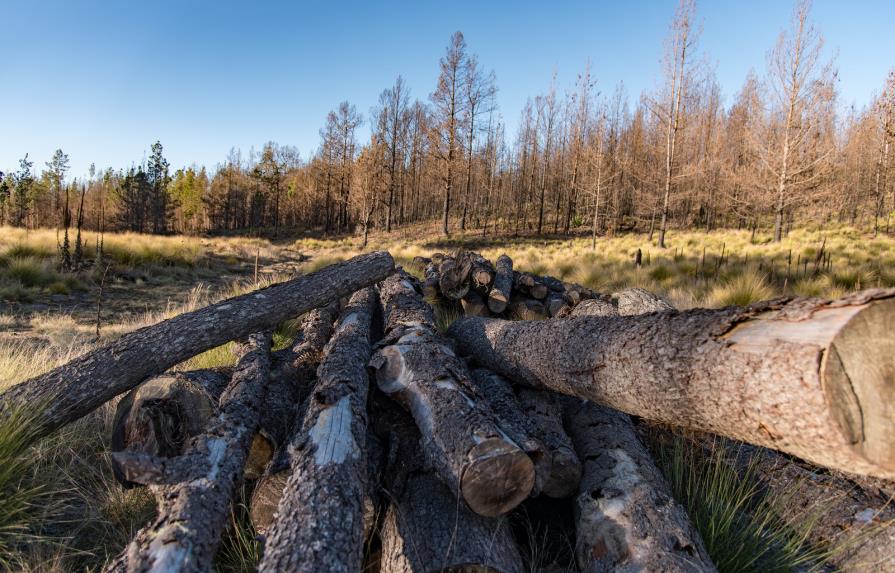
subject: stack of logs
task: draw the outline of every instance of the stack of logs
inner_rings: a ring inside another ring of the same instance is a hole
[[[107,567],[108,571],[209,571],[243,483],[249,485],[249,515],[263,547],[259,571],[491,571],[513,573],[536,569],[529,531],[518,527],[526,508],[540,507],[573,523],[574,550],[563,571],[715,571],[703,541],[641,441],[643,423],[682,427],[748,442],[778,461],[794,456],[829,469],[826,483],[855,484],[839,470],[872,477],[884,492],[895,475],[895,389],[893,385],[895,290],[870,290],[837,300],[781,299],[742,308],[680,311],[640,288],[607,295],[553,278],[516,271],[505,254],[492,263],[478,253],[462,252],[413,260],[423,280],[397,268],[388,253],[372,253],[142,329],[12,389],[0,397],[0,417],[16,404],[39,405],[34,440],[84,415],[118,395],[112,445],[115,474],[125,487],[149,486],[158,500],[158,514]],[[234,368],[169,372],[184,359],[236,339],[237,362]],[[857,544],[856,559],[876,559],[868,570],[895,566],[889,529]],[[271,349],[271,332],[281,321],[304,315],[300,335],[282,350]],[[443,332],[436,327],[435,306],[458,306],[464,315]]]

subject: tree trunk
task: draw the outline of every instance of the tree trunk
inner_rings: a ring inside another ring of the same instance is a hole
[[[895,394],[888,380],[888,360],[895,352],[895,337],[889,327],[895,311],[895,290],[867,290],[832,302],[813,299],[780,299],[742,308],[711,310],[668,311],[624,318],[582,317],[559,321],[517,322],[478,318],[459,319],[450,328],[463,351],[474,356],[481,364],[520,383],[539,383],[559,393],[585,398],[646,419],[711,432],[790,453],[823,466],[890,479],[895,476]]]
[[[504,434],[490,410],[476,401],[475,387],[465,363],[454,355],[448,340],[435,332],[432,310],[415,291],[408,274],[401,272],[382,282],[380,291],[385,312],[386,337],[371,362],[380,390],[398,400],[413,416],[423,435],[422,446],[430,463],[441,479],[479,515],[497,516],[509,511],[528,496],[534,484],[534,466],[528,456]]]
[[[165,484],[159,491],[159,515],[151,524],[139,531],[123,552],[107,567],[106,571],[210,571],[230,509],[232,497],[242,476],[243,468],[264,399],[269,368],[270,336],[265,334],[253,334],[246,345],[247,351],[236,365],[232,379],[221,399],[221,411],[185,455],[175,458],[162,459],[143,453],[119,452],[112,455],[129,481],[158,485]]]
[[[555,395],[545,391],[523,388],[519,388],[518,393],[519,401],[527,418],[532,421],[536,429],[535,436],[545,445],[550,458],[550,473],[543,487],[543,493],[552,498],[564,498],[572,496],[578,489],[582,473],[582,466],[569,437],[563,429],[562,411]]]
[[[582,400],[563,398],[566,425],[579,455],[584,461],[584,473],[575,503],[576,537],[576,560],[581,571],[652,571],[675,572],[716,571],[698,533],[692,525],[684,509],[673,499],[669,486],[640,441],[627,415]]]
[[[513,281],[513,263],[510,257],[504,254],[499,257],[496,261],[495,270],[495,276],[491,290],[488,296],[488,306],[492,313],[497,314],[503,313],[509,303]]]
[[[0,417],[14,404],[39,405],[40,410],[35,421],[32,439],[37,439],[83,416],[115,396],[132,388],[148,377],[159,374],[193,356],[237,338],[273,327],[281,322],[383,279],[394,270],[394,262],[387,252],[360,255],[344,263],[333,265],[311,274],[232,298],[124,335],[112,343],[81,356],[58,368],[13,387],[0,395]]]
[[[359,571],[363,553],[363,500],[367,484],[366,433],[367,429],[366,410],[368,383],[366,367],[371,354],[370,331],[376,296],[372,287],[355,292],[344,312],[334,335],[325,350],[326,355],[318,369],[318,379],[304,415],[302,427],[292,446],[291,474],[286,483],[274,523],[267,540],[259,571]]]

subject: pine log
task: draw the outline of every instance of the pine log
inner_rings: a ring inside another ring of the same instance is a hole
[[[165,485],[158,490],[158,515],[152,523],[141,529],[120,555],[107,567],[107,571],[155,571],[204,572],[212,569],[212,562],[228,519],[232,498],[243,473],[243,468],[264,398],[269,368],[270,337],[264,333],[249,336],[246,352],[236,365],[231,381],[221,398],[220,412],[210,423],[206,431],[195,439],[188,452],[177,458],[161,458],[140,452],[119,452],[112,454],[128,480],[149,485]]]
[[[891,356],[895,355],[895,333],[890,326],[895,313],[895,289],[872,289],[832,301],[798,298],[769,301],[744,308],[674,310],[627,317],[578,317],[560,321],[518,322],[466,317],[453,323],[450,330],[464,352],[472,355],[483,365],[521,383],[531,381],[561,393],[587,399],[646,419],[714,433],[792,454],[822,466],[891,479],[895,476],[895,387],[891,383]]]
[[[407,275],[402,271],[390,277],[380,285],[380,294],[385,311],[385,339],[371,361],[380,390],[401,403],[413,416],[423,435],[422,443],[426,456],[440,478],[467,503],[472,510],[484,516],[497,516],[509,511],[528,496],[534,484],[534,467],[531,460],[500,428],[491,411],[475,400],[475,388],[465,362],[456,357],[448,340],[435,331],[432,310],[417,293]]]
[[[290,441],[297,418],[297,410],[310,391],[323,350],[331,335],[334,322],[339,310],[338,300],[311,311],[303,319],[301,331],[290,348],[274,352],[271,357],[271,372],[265,407],[262,411],[258,430],[253,439],[245,470],[247,479],[258,479],[276,456],[285,456],[284,449]],[[268,488],[272,481],[264,480],[263,486]],[[281,471],[288,469],[284,466]]]
[[[490,315],[487,304],[478,292],[470,290],[461,300],[464,316],[481,316],[485,317]]]
[[[520,320],[532,320],[530,321],[542,320],[548,317],[548,311],[541,302],[527,296],[519,294],[514,294],[511,299],[509,307],[511,314]]]
[[[568,315],[569,317],[592,316],[619,316],[619,310],[617,306],[601,298],[585,299],[577,305],[573,307]]]
[[[426,265],[424,272],[424,281],[422,287],[422,291],[425,298],[433,301],[437,299],[439,295],[439,283],[440,279],[439,264],[436,260],[432,260],[429,264]]]
[[[552,292],[547,297],[544,303],[550,317],[559,317],[568,313],[571,309],[571,308],[567,301],[558,293]]]
[[[612,295],[618,309],[619,314],[623,316],[629,316],[653,312],[659,312],[667,310],[673,310],[672,306],[654,294],[644,289],[638,287],[634,287],[619,292]]]
[[[495,266],[495,278],[488,296],[488,306],[492,313],[497,314],[503,313],[509,303],[513,281],[513,263],[510,257],[504,254],[498,257]]]
[[[346,262],[330,266],[311,274],[232,298],[124,335],[113,342],[83,355],[47,373],[12,387],[0,395],[0,417],[16,405],[39,405],[31,439],[37,439],[87,414],[117,395],[127,391],[148,378],[159,374],[191,357],[232,340],[274,327],[279,323],[381,280],[393,271],[394,261],[387,252],[363,254]]]
[[[468,253],[460,251],[453,257],[445,257],[439,265],[439,288],[442,295],[448,299],[459,300],[463,298],[470,288],[469,279],[472,268],[472,261]]]
[[[471,253],[472,267],[470,278],[472,287],[475,291],[484,296],[488,295],[496,273],[495,269],[492,263],[481,255],[477,253]]]
[[[542,488],[544,494],[553,498],[568,498],[577,493],[582,473],[582,466],[571,440],[563,428],[562,410],[555,395],[549,392],[527,388],[520,388],[517,393],[521,405],[526,417],[534,423],[537,438],[545,445],[550,458],[550,473]]]
[[[498,419],[500,426],[512,441],[522,448],[531,459],[535,469],[535,483],[531,493],[532,497],[539,496],[550,477],[552,458],[545,444],[540,438],[541,431],[534,419],[526,414],[508,380],[490,370],[478,368],[471,372],[479,394],[483,397]]]
[[[673,499],[669,486],[638,437],[627,415],[589,402],[564,397],[563,402],[566,427],[584,464],[584,473],[575,503],[576,535],[576,560],[581,571],[664,571],[671,572],[716,571],[699,534],[692,525],[684,509]]]
[[[449,488],[428,469],[420,447],[421,434],[404,412],[394,413],[384,409],[378,411],[380,420],[387,417],[395,428],[389,435],[388,461],[384,479],[387,497],[390,501],[380,529],[382,547],[379,568],[380,573],[492,572],[499,573],[523,573],[524,567],[505,518],[487,518],[472,512],[454,496]]]
[[[374,288],[366,288],[354,294],[344,311],[332,339],[326,346],[325,356],[318,369],[317,382],[306,409],[302,426],[292,445],[291,472],[265,545],[264,555],[259,568],[261,572],[286,571],[360,571],[363,552],[363,503],[367,479],[366,434],[367,430],[366,410],[368,383],[366,367],[371,355],[370,331],[376,296]]]
[[[231,373],[228,369],[208,369],[186,372],[174,372],[152,378],[129,392],[118,402],[113,423],[111,446],[113,452],[127,450],[144,452],[162,457],[172,457],[182,454],[190,439],[204,431],[208,422],[217,412],[218,399],[229,381]],[[126,489],[138,485],[126,480],[117,465],[113,463],[113,474]]]

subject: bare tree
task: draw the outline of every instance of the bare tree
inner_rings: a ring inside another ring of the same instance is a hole
[[[462,212],[461,217],[461,230],[465,230],[468,211],[470,191],[472,186],[474,144],[476,133],[476,120],[479,115],[488,114],[493,110],[494,98],[496,91],[494,71],[484,74],[481,70],[475,55],[467,57],[463,80],[464,116],[463,122],[466,129],[466,148],[467,156],[466,177]]]

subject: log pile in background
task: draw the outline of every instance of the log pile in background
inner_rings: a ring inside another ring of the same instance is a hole
[[[208,571],[236,501],[245,504],[263,546],[261,571],[351,571],[414,572],[476,570],[517,573],[550,564],[531,558],[540,551],[519,529],[529,507],[555,507],[575,528],[574,556],[551,565],[569,571],[715,571],[702,541],[647,451],[629,414],[662,423],[724,434],[850,471],[893,477],[890,355],[895,355],[893,336],[884,326],[892,317],[895,291],[871,291],[836,301],[775,301],[745,309],[678,311],[642,288],[606,295],[554,278],[519,271],[505,254],[493,263],[475,252],[415,259],[422,281],[399,269],[385,253],[372,254],[145,329],[3,394],[0,416],[13,400],[49,398],[52,383],[83,396],[67,396],[42,412],[40,434],[60,426],[124,391],[116,413],[113,462],[124,485],[148,484],[157,497],[159,512],[107,569]],[[165,374],[175,363],[228,340],[239,340],[236,368]],[[301,334],[286,348],[271,353],[269,333],[282,320],[305,315]],[[451,305],[465,314],[445,333],[438,331],[433,305]],[[861,558],[893,559],[885,537],[878,537]],[[115,357],[127,369],[150,350],[161,354],[128,372],[117,372]],[[244,480],[248,499],[235,499]]]

